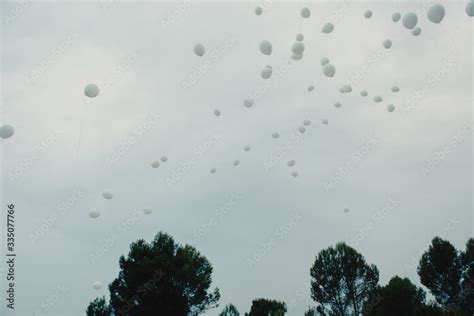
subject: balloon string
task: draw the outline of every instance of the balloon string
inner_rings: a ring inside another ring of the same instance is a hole
[[[81,142],[82,134],[83,125],[85,116],[86,102],[84,97],[83,102],[83,108],[81,121],[79,135],[77,146],[77,149],[76,153],[79,153],[80,146]]]

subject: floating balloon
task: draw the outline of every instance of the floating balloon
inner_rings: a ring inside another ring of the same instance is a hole
[[[89,215],[90,218],[94,219],[99,217],[100,216],[100,212],[99,212],[94,209],[95,210],[91,210],[88,215]]]
[[[3,124],[5,125],[0,126],[0,138],[5,139],[7,139],[13,136],[15,132],[15,130],[13,126],[7,124]]]
[[[345,208],[344,211],[344,213],[347,213],[351,210],[349,208]]]
[[[411,12],[409,13],[407,13],[403,16],[402,23],[404,27],[411,30],[412,29],[415,27],[418,21],[418,18],[416,14]]]
[[[292,54],[291,58],[294,60],[298,60],[302,59],[303,55],[304,54],[298,54],[300,55],[296,54]]]
[[[159,159],[163,162],[167,162],[168,158],[165,156],[163,156]]]
[[[88,84],[84,89],[84,92],[86,96],[90,98],[94,98],[98,96],[100,92],[100,91],[99,87],[95,84],[91,83],[92,84]]]
[[[109,200],[113,198],[113,194],[110,192],[107,191],[103,193],[103,196],[104,198]]]
[[[239,161],[237,160],[236,159],[233,163],[234,166],[238,166],[239,165]]]
[[[380,96],[378,95],[373,98],[374,102],[379,103],[383,101],[383,98]]]
[[[290,174],[294,177],[298,177],[296,176],[298,175],[296,171],[295,171]]]
[[[327,57],[323,57],[320,62],[321,66],[324,66],[329,63],[329,59]]]
[[[392,21],[395,23],[399,21],[401,17],[401,14],[398,12],[397,12],[393,14],[392,17]]]
[[[300,128],[299,126],[299,131],[301,134],[305,133],[306,130],[305,127],[301,126]]]
[[[311,13],[309,8],[305,7],[306,8],[302,8],[300,14],[301,12],[301,16],[304,18],[309,18],[309,17]]]
[[[364,97],[368,96],[368,92],[366,90],[362,90],[360,93],[360,95]]]
[[[388,106],[387,104],[387,111],[389,112],[393,112],[395,110],[395,106],[393,104],[389,104]]]
[[[430,21],[434,23],[440,23],[443,19],[445,15],[445,8],[440,4],[435,4],[429,8],[427,12],[427,16]]]
[[[272,45],[269,41],[265,40],[264,40],[260,42],[259,48],[262,54],[263,53],[265,55],[271,55],[272,51]]]
[[[274,139],[278,139],[280,135],[279,134],[278,132],[274,132],[273,134],[272,132],[272,136]]]
[[[211,168],[210,171],[210,173],[214,174],[215,172],[216,174],[216,168]]]
[[[398,86],[394,86],[391,88],[392,92],[399,92],[399,90],[400,90]]]
[[[296,41],[292,46],[292,50],[293,54],[298,55],[302,54],[304,52],[305,48],[305,47],[304,43],[300,41]]]
[[[93,288],[96,290],[98,290],[102,288],[102,283],[100,281],[96,281],[95,283],[94,281]]]
[[[311,123],[311,121],[309,120],[305,120],[303,123],[304,126],[309,126]]]
[[[217,116],[217,117],[221,115],[221,114],[220,110],[216,109],[214,112],[215,116]]]
[[[390,39],[386,39],[383,43],[384,48],[389,49],[390,49],[392,45],[392,41]]]
[[[256,7],[255,10],[255,14],[257,15],[261,15],[263,11],[263,8],[261,7]]]
[[[304,39],[304,35],[302,33],[298,33],[296,36],[296,40],[299,41],[303,41]]]
[[[245,151],[249,151],[250,150],[250,146],[245,146],[244,149]]]
[[[271,77],[272,73],[272,67],[268,65],[266,66],[265,66],[261,72],[261,77],[264,79],[269,79]]]
[[[326,125],[328,124],[328,120],[327,119],[323,119],[322,122],[325,126]]]
[[[160,162],[159,161],[155,161],[151,163],[151,167],[154,168],[158,168],[160,166]]]
[[[287,166],[292,167],[294,166],[296,162],[294,161],[296,160],[291,160],[287,162]]]
[[[342,106],[340,102],[336,102],[334,105],[336,108],[340,108]]]
[[[152,211],[151,209],[145,209],[143,210],[144,214],[149,215],[153,212]]]
[[[474,1],[472,0],[470,0],[466,5],[465,11],[468,16],[473,17],[474,15]]]
[[[310,92],[313,91],[314,87],[315,86],[309,85],[311,86],[308,86],[307,90]]]
[[[335,74],[336,70],[334,65],[330,64],[326,64],[323,68],[323,74],[327,77],[333,77]]]
[[[326,23],[322,28],[322,32],[326,34],[331,33],[333,31],[334,27],[335,26],[331,23]]]
[[[199,43],[195,45],[193,49],[194,52],[197,56],[202,57],[205,53],[205,47],[201,44]]]
[[[421,28],[417,27],[413,29],[411,33],[412,33],[413,36],[419,36],[421,33]]]
[[[254,100],[252,99],[245,99],[244,102],[244,106],[248,107],[249,108],[253,106],[254,102]]]
[[[364,17],[367,19],[371,18],[373,14],[374,13],[370,10],[366,10],[364,13]]]
[[[350,93],[352,90],[352,88],[350,84],[347,84],[343,85],[340,89],[340,93]]]

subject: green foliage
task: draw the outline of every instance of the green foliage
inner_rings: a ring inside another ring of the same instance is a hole
[[[220,316],[239,316],[240,314],[237,309],[233,304],[228,304],[219,315]]]
[[[334,247],[330,247],[319,252],[310,271],[311,277],[311,297],[317,302],[321,304],[320,310],[326,315],[359,315],[364,304],[372,293],[377,287],[379,276],[379,271],[375,265],[368,265],[362,255],[355,250],[344,243],[339,243]]]
[[[109,286],[113,316],[130,316],[169,315],[178,316],[197,315],[208,309],[216,306],[220,296],[219,291],[216,287],[212,293],[207,293],[211,283],[212,265],[194,248],[188,245],[183,246],[175,243],[171,236],[160,232],[150,244],[141,239],[131,244],[128,257],[122,256],[119,261],[120,270],[118,276]]]
[[[97,298],[92,301],[89,305],[86,311],[86,315],[89,316],[108,316],[112,313],[111,312],[110,306],[106,303],[105,297],[101,297],[103,298]]]
[[[274,300],[270,300],[261,298],[253,300],[251,308],[247,316],[282,316],[286,314],[287,308],[285,303]]]
[[[411,315],[421,315],[425,309],[425,298],[426,296],[423,290],[415,285],[407,278],[403,279],[395,275],[386,286],[380,287],[371,295],[369,301],[364,305],[363,314],[365,316],[388,316]]]

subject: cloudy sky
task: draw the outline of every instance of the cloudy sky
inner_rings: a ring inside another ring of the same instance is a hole
[[[425,15],[431,1],[231,2],[124,2],[111,0],[91,2],[2,1],[1,122],[15,126],[15,136],[1,141],[1,206],[16,204],[16,311],[11,313],[1,306],[4,315],[84,315],[88,302],[98,296],[107,295],[107,286],[118,274],[118,256],[127,253],[130,243],[140,238],[151,240],[158,231],[167,231],[180,243],[189,243],[202,252],[214,266],[213,283],[222,292],[221,306],[205,315],[216,315],[225,304],[233,302],[242,313],[249,310],[252,298],[263,297],[282,300],[289,306],[289,315],[300,315],[313,303],[309,295],[310,269],[317,251],[345,240],[380,268],[382,285],[395,275],[405,276],[419,284],[415,265],[433,237],[438,234],[461,248],[473,233],[472,166],[472,32],[472,19],[465,14],[465,1],[442,1],[447,13],[441,24],[431,23]],[[393,13],[417,12],[422,33],[417,37],[391,18]],[[305,53],[300,61],[291,60],[291,47],[298,32],[304,34]],[[325,55],[337,69],[334,78],[324,77],[320,61]],[[95,82],[102,90],[95,99],[84,98],[84,86]],[[271,41],[274,51],[269,57],[258,51],[261,40]],[[265,65],[272,65],[273,76],[265,81],[259,74]],[[192,53],[195,43],[202,43],[207,51],[201,58]],[[334,32],[324,35],[320,28],[329,21],[334,24]],[[154,170],[150,164],[163,156],[169,159]],[[311,9],[310,17],[303,20],[299,11],[305,6]],[[354,91],[342,95],[338,90],[349,83]],[[303,134],[298,131],[306,119],[312,121]],[[102,198],[104,190],[114,193],[112,201]],[[87,215],[92,209],[102,214],[94,220]],[[390,38],[393,46],[386,50],[381,43]],[[263,15],[254,15],[255,6],[263,6]],[[254,99],[251,109],[243,105],[244,99]],[[374,12],[371,19],[363,18],[367,8]],[[105,284],[100,290],[92,288],[95,281]],[[384,99],[378,104],[372,99],[378,94]],[[388,104],[395,104],[395,112],[387,112]],[[5,264],[0,267],[3,288]],[[397,94],[390,90],[394,84],[401,89]],[[149,216],[141,211],[146,208],[154,210]],[[367,90],[369,96],[361,97],[360,90]],[[293,159],[296,166],[286,166]]]

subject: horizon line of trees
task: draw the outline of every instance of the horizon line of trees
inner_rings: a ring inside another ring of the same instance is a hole
[[[345,243],[341,242],[320,251],[309,271],[311,276],[310,291],[316,306],[309,306],[304,316],[470,316],[474,315],[474,237],[467,241],[465,250],[458,250],[448,241],[436,236],[420,259],[417,269],[421,284],[425,286],[435,299],[427,301],[425,291],[406,278],[395,276],[385,285],[379,285],[379,269],[373,264],[368,264],[362,254]],[[110,297],[109,302],[103,297],[97,298],[90,303],[86,311],[87,316],[135,316],[162,315],[179,316],[198,315],[219,305],[220,293],[218,288],[211,289],[212,264],[192,246],[177,244],[171,236],[163,232],[159,232],[151,243],[141,240],[132,243],[127,257],[121,256],[119,260],[120,270],[118,276],[109,286]],[[284,316],[288,310],[285,302],[264,298],[257,298],[252,301],[250,309],[244,316]],[[227,304],[218,316],[240,316],[239,310],[232,304]]]

